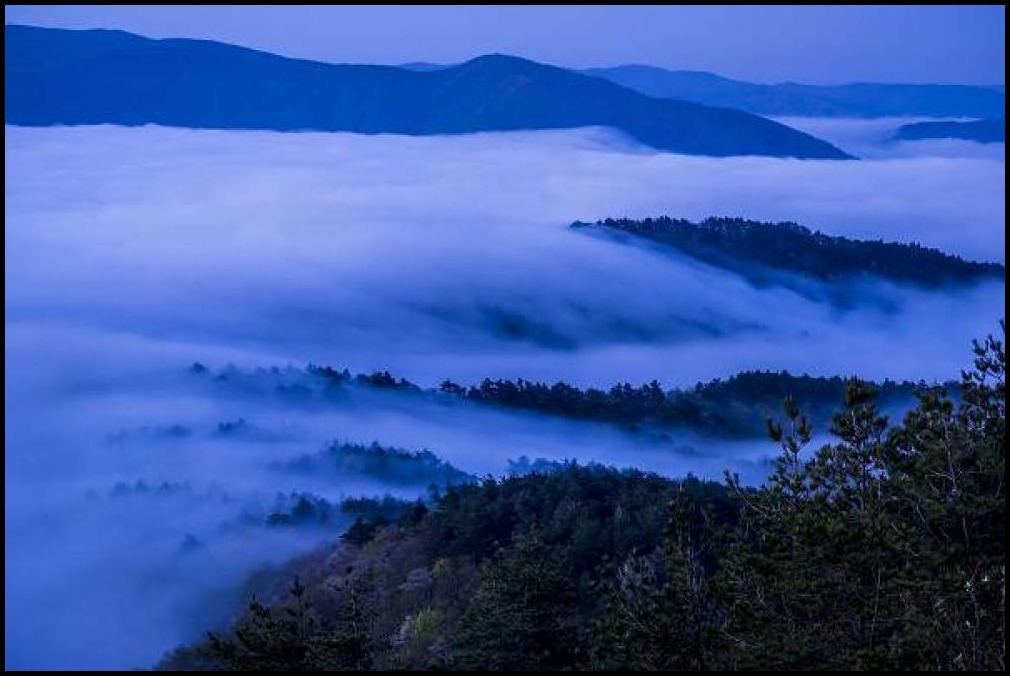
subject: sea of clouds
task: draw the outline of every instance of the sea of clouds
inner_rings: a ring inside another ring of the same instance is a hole
[[[467,472],[500,474],[518,455],[589,461],[716,478],[728,467],[760,479],[761,462],[776,451],[772,444],[705,445],[688,437],[676,445],[638,439],[607,428],[535,416],[379,400],[342,408],[304,408],[221,394],[198,385],[185,369],[196,360],[215,368],[326,365],[360,371],[385,369],[429,387],[447,378],[469,385],[485,377],[573,382],[586,387],[653,380],[675,388],[753,368],[929,381],[952,379],[970,360],[970,340],[994,331],[1006,300],[1002,281],[936,292],[865,280],[849,292],[862,300],[843,307],[786,287],[754,288],[738,275],[654,248],[623,245],[568,228],[572,220],[669,215],[697,220],[711,215],[794,221],[830,234],[921,243],[976,260],[1005,262],[1005,173],[1002,149],[961,142],[890,143],[884,122],[804,121],[803,125],[866,159],[855,161],[688,157],[650,151],[602,129],[431,137],[99,127],[5,128],[5,666],[146,668],[169,648],[224,620],[244,576],[261,565],[278,563],[335,534],[235,527],[237,514],[267,510],[277,492],[310,490],[331,499],[389,488],[347,477],[293,478],[275,470],[276,463],[318,450],[332,439],[431,450]],[[241,418],[268,432],[264,438],[221,440],[216,425]],[[113,494],[116,482],[168,482],[188,487],[177,492]],[[175,424],[193,431],[185,439],[157,433]],[[205,545],[195,553],[181,546],[189,535]]]

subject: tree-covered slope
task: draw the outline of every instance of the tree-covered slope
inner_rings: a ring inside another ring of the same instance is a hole
[[[411,401],[446,406],[465,404],[523,411],[562,418],[615,425],[624,431],[658,433],[686,432],[720,439],[742,439],[763,437],[767,417],[775,411],[784,397],[791,397],[807,411],[818,431],[827,429],[831,415],[844,400],[845,378],[839,377],[796,376],[787,372],[751,371],[681,389],[666,389],[657,381],[636,385],[624,381],[605,389],[590,387],[582,388],[563,381],[548,383],[535,381],[486,378],[468,387],[445,379],[438,388],[424,389],[405,379],[396,377],[386,371],[353,375],[349,371],[312,365],[305,369],[241,371],[230,366],[215,373],[198,364],[190,371],[212,387],[259,398],[271,398],[279,405],[344,405],[358,393],[400,396],[406,404]],[[915,393],[926,387],[925,383],[885,381],[876,385],[882,406],[903,411],[914,404]]]
[[[744,273],[758,280],[768,279],[762,271],[775,270],[798,274],[825,281],[837,281],[861,275],[869,275],[899,283],[908,283],[930,288],[975,282],[986,279],[1005,279],[1005,267],[999,264],[967,261],[959,257],[913,243],[858,240],[823,234],[791,222],[769,223],[736,218],[708,218],[698,223],[683,219],[664,217],[639,220],[609,218],[592,224],[580,222],[571,225],[576,229],[628,234],[667,246],[708,263]]]
[[[974,367],[962,375],[957,403],[934,391],[896,425],[878,412],[871,387],[852,380],[831,430],[838,440],[811,453],[809,424],[789,401],[768,433],[782,448],[773,473],[761,488],[747,488],[729,475],[725,485],[571,464],[550,472],[451,487],[401,514],[396,523],[367,530],[359,521],[356,536],[301,559],[263,588],[235,624],[164,657],[161,668],[249,670],[412,669],[491,670],[1005,670],[1005,355],[1003,337],[975,345]]]

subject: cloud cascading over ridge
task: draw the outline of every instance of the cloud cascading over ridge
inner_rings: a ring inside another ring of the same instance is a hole
[[[738,277],[685,260],[597,241],[566,229],[573,219],[667,215],[697,219],[712,215],[794,221],[831,234],[913,241],[979,260],[1004,260],[1003,160],[927,156],[842,163],[746,158],[695,158],[623,149],[618,138],[604,131],[497,134],[436,138],[112,128],[30,129],[6,128],[5,268],[7,325],[51,321],[166,343],[190,344],[193,359],[212,359],[220,350],[257,353],[263,362],[328,363],[360,369],[388,368],[429,383],[441,377],[565,377],[592,384],[657,377],[671,385],[714,377],[743,368],[788,368],[801,371],[870,371],[871,377],[945,378],[966,340],[992,324],[1002,305],[1002,286],[977,288],[954,296],[891,288],[881,291],[898,310],[837,311],[777,289],[755,290]],[[906,348],[920,358],[874,366],[873,345],[883,349],[897,337],[919,342]],[[860,346],[858,353],[826,359],[823,352],[840,342]],[[578,363],[609,354],[611,369],[594,373]],[[937,321],[952,311],[963,314],[961,322]],[[618,366],[621,351],[628,352],[629,367]],[[458,353],[472,368],[452,364]],[[654,365],[635,368],[636,355]]]
[[[487,377],[563,380],[595,387],[657,379],[670,388],[754,368],[915,380],[952,379],[968,360],[970,340],[993,330],[1006,301],[1002,282],[934,292],[865,280],[857,284],[864,301],[843,308],[779,287],[756,289],[736,275],[675,254],[609,242],[568,229],[572,220],[667,215],[697,220],[712,215],[793,221],[831,234],[918,242],[975,259],[1004,261],[1005,175],[1003,156],[926,152],[908,145],[855,162],[696,158],[649,152],[604,129],[426,138],[104,127],[5,128],[5,505],[7,666],[147,667],[171,646],[206,629],[211,614],[199,600],[234,584],[255,565],[303,550],[316,536],[228,530],[237,509],[269,502],[274,492],[311,488],[330,497],[382,488],[353,482],[299,484],[270,470],[270,463],[313,452],[330,439],[432,449],[468,472],[497,472],[519,454],[633,464],[671,474],[689,471],[717,477],[722,466],[751,467],[775,451],[772,445],[713,448],[696,457],[589,426],[503,413],[442,414],[392,404],[340,411],[281,408],[195,390],[181,373],[192,362],[254,366],[326,364],[358,371],[385,369],[430,387],[446,377],[468,384]],[[107,499],[115,482],[186,483],[199,498],[136,496],[118,502]],[[211,435],[218,424],[242,416],[272,433],[272,442],[222,442]],[[180,556],[179,544],[189,533],[208,544],[205,553]],[[186,440],[162,439],[155,433],[176,424],[194,431]],[[196,568],[219,571],[195,588],[187,576]]]

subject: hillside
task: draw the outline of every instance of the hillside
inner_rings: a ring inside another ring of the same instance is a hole
[[[185,39],[154,40],[116,31],[77,31],[17,26],[5,26],[5,121],[9,124],[36,126],[67,124],[159,125],[197,128],[338,131],[424,135],[605,126],[619,130],[641,143],[663,151],[710,156],[754,155],[838,159],[849,157],[831,144],[785,126],[747,113],[678,101],[652,98],[600,79],[514,57],[499,55],[482,56],[457,66],[424,72],[384,66],[336,65],[293,59],[217,42]]]
[[[951,85],[860,83],[833,86],[823,86],[791,83],[775,84],[759,84],[730,79],[706,72],[669,70],[645,65],[622,65],[608,68],[589,69],[583,72],[630,88],[650,96],[691,101],[707,105],[731,107],[761,115],[777,116],[842,117],[870,118],[900,116],[951,117],[1004,117],[1005,95],[1002,87]]]
[[[737,271],[757,281],[770,282],[769,271],[796,273],[825,281],[836,281],[858,275],[870,275],[898,283],[909,283],[928,288],[969,283],[988,278],[1005,278],[1005,267],[999,264],[970,261],[913,243],[857,240],[815,232],[795,223],[766,223],[737,218],[709,218],[697,223],[682,219],[661,218],[640,220],[624,219],[606,219],[592,224],[577,222],[572,224],[572,228],[634,236],[672,248],[710,264]]]
[[[788,396],[804,408],[818,431],[827,430],[833,413],[843,401],[847,380],[841,377],[817,377],[779,372],[749,371],[682,389],[665,389],[656,381],[635,386],[623,381],[605,389],[580,387],[561,381],[550,383],[532,381],[484,378],[480,383],[465,386],[446,379],[436,388],[426,389],[386,371],[354,375],[347,371],[319,365],[300,369],[246,371],[231,367],[213,371],[197,363],[189,373],[217,389],[283,405],[303,406],[318,403],[328,406],[343,406],[357,394],[384,393],[404,398],[400,401],[428,402],[451,407],[466,403],[484,407],[535,412],[542,415],[614,425],[627,433],[646,432],[653,436],[687,432],[714,439],[763,438],[767,419]],[[925,383],[885,381],[875,384],[881,405],[893,409],[907,409],[913,405],[916,393],[925,389]],[[457,479],[450,469],[423,462],[428,456],[414,457],[409,472],[425,470],[427,479],[449,472],[443,479]],[[343,464],[355,465],[358,456],[339,448]],[[437,415],[433,408],[427,415]]]
[[[526,475],[451,486],[393,514],[361,518],[341,538],[259,582],[244,614],[232,625],[168,653],[156,668],[178,670],[559,670],[740,671],[894,669],[1001,670],[1005,661],[1005,356],[1002,339],[990,337],[974,346],[974,370],[962,373],[959,402],[929,395],[898,424],[880,415],[871,393],[859,382],[850,383],[832,429],[837,441],[808,452],[811,434],[799,410],[787,406],[768,432],[782,447],[766,484],[751,489],[729,474],[724,484],[569,463]]]
[[[895,135],[895,140],[958,139],[973,141],[980,143],[1005,143],[1005,119],[999,119],[987,119],[964,122],[950,121],[922,122],[904,125],[898,129]]]

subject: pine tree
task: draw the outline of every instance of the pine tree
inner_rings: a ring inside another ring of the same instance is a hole
[[[454,637],[450,662],[453,668],[468,670],[554,670],[570,664],[576,648],[575,613],[575,592],[571,572],[565,564],[566,557],[548,548],[543,542],[537,529],[533,528],[516,536],[510,546],[488,564],[481,584]]]

